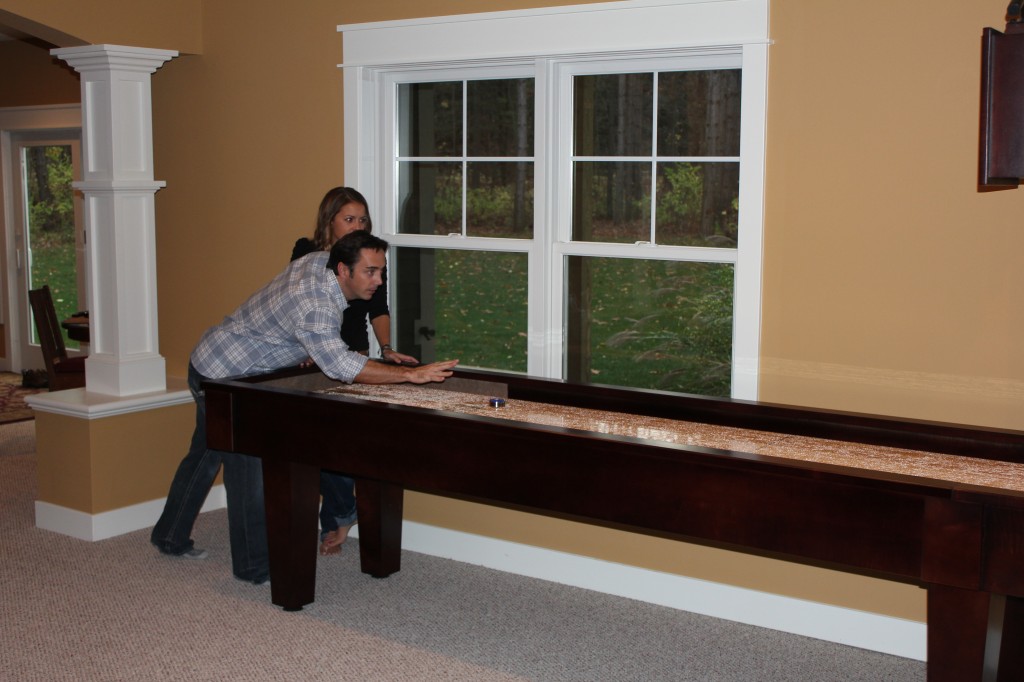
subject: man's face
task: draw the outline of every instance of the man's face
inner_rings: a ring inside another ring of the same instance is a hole
[[[338,267],[338,282],[347,300],[363,299],[368,301],[382,284],[382,271],[386,264],[386,257],[384,252],[370,249],[361,249],[360,258],[351,271],[341,263]]]

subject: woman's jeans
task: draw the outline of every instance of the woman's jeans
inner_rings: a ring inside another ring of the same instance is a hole
[[[329,532],[336,530],[340,527],[353,525],[356,521],[356,502],[354,494],[354,483],[351,478],[328,471],[321,471],[320,480],[320,491],[323,499],[320,510],[321,539]]]

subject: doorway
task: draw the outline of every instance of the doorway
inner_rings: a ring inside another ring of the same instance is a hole
[[[28,300],[28,291],[46,285],[50,287],[58,320],[87,309],[85,239],[82,196],[71,187],[74,180],[82,177],[80,129],[48,129],[11,132],[9,145],[8,212],[9,217],[7,243],[11,251],[7,262],[13,266],[7,280],[15,301],[4,321],[11,331],[11,351],[8,355],[11,370],[43,368],[44,364]],[[82,349],[78,342],[64,337],[69,355],[77,355]]]

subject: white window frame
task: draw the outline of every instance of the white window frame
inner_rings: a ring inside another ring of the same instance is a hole
[[[733,328],[732,397],[757,399],[760,333],[768,28],[768,0],[636,0],[621,2],[338,26],[343,38],[345,105],[345,179],[364,193],[377,214],[375,222],[392,245],[444,249],[468,249],[528,253],[529,265],[528,374],[556,378],[563,374],[563,303],[546,293],[563,288],[566,255],[642,258],[729,263],[735,264]],[[638,71],[677,69],[681,60],[710,60],[710,64],[730,63],[742,69],[738,248],[726,249],[572,242],[569,232],[571,204],[571,75],[584,71],[622,72],[622,66]],[[534,167],[534,235],[524,240],[396,234],[395,180],[395,82],[530,76],[534,77],[537,110]]]

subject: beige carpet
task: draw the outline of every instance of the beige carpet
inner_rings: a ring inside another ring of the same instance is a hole
[[[0,679],[22,682],[137,680],[470,680],[484,682],[514,680],[631,680],[758,681],[817,680],[917,682],[925,678],[922,663],[715,619],[404,551],[401,572],[380,581],[359,572],[357,545],[350,542],[340,556],[319,559],[316,602],[298,613],[286,613],[269,603],[269,587],[242,583],[231,578],[225,511],[202,514],[193,533],[198,546],[208,549],[210,557],[200,561],[161,556],[148,542],[148,530],[89,543],[35,528],[33,510],[36,491],[34,420],[0,427]]]
[[[291,615],[269,604],[269,587],[257,587],[231,579],[224,511],[204,514],[195,536],[211,550],[212,558],[198,562],[161,556],[148,544],[148,531],[91,543],[34,528],[33,501],[35,496],[34,421],[0,427],[0,556],[0,607],[3,613],[0,641],[0,679],[22,682],[64,680],[510,680],[518,678],[341,626],[322,616],[323,607]]]

